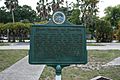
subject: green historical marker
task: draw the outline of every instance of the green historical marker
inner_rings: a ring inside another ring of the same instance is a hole
[[[29,63],[32,64],[44,64],[53,66],[56,70],[56,73],[61,74],[61,71],[64,66],[72,64],[86,64],[87,62],[87,58],[86,41],[86,36],[85,27],[81,25],[74,25],[66,21],[66,17],[65,16],[62,12],[59,11],[55,13],[54,12],[52,20],[49,21],[48,24],[40,25],[32,25],[31,29],[30,42],[29,60]]]
[[[74,25],[69,23],[65,21],[65,17],[63,13],[62,12],[58,12],[53,15],[53,20],[48,23],[49,24],[41,25],[32,25],[30,39],[30,44],[29,59],[29,63],[32,64],[40,64],[55,65],[59,64],[62,65],[79,64],[83,64],[87,63],[87,58],[86,41],[86,36],[85,27],[80,25]],[[62,17],[61,18],[61,20],[58,18]],[[57,16],[61,15],[58,17]]]

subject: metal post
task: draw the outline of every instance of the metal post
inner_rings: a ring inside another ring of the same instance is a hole
[[[56,75],[55,80],[61,80],[61,75]]]
[[[57,65],[56,68],[56,75],[55,80],[61,80],[61,69],[62,71],[61,65]]]

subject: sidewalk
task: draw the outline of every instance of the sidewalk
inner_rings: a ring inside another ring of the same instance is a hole
[[[102,66],[119,66],[120,64],[120,57],[116,58],[113,60]]]
[[[30,65],[28,62],[28,57],[26,57],[16,63],[14,64],[10,67],[6,69],[0,73],[0,80],[38,80],[45,66],[46,65]]]

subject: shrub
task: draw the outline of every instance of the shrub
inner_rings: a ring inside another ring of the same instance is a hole
[[[0,23],[0,33],[2,31],[3,27],[4,24],[2,23]]]
[[[8,41],[11,42],[15,42],[16,39],[20,40],[18,41],[20,42],[24,42],[24,39],[29,35],[30,29],[30,25],[32,24],[28,23],[25,23],[18,22],[14,23],[9,23],[5,24],[3,28],[4,32],[4,34],[8,36]]]
[[[118,23],[118,29],[116,33],[117,40],[120,42],[120,20]]]
[[[78,9],[74,9],[72,12],[72,13],[68,20],[69,21],[74,24],[78,24],[77,25],[81,24],[79,16],[80,14],[80,10]]]
[[[117,39],[120,43],[120,29],[118,29],[116,35],[117,37]]]
[[[96,33],[96,41],[99,42],[112,42],[113,34],[113,30],[109,22],[108,21],[100,20],[97,22]]]

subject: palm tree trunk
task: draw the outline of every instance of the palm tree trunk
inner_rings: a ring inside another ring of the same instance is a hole
[[[10,39],[10,31],[11,30],[7,29],[7,32],[8,42],[12,41]]]
[[[10,35],[10,30],[8,28],[7,30],[8,42],[11,42]],[[12,14],[13,23],[15,23],[14,16],[14,12],[13,11],[15,10],[11,10]],[[13,41],[14,41],[14,40],[13,39]]]
[[[14,30],[13,32],[13,36],[12,34],[13,40],[12,42],[15,42],[15,35],[16,37]]]
[[[14,15],[14,10],[10,10],[12,11],[12,15],[13,23],[15,22]]]
[[[15,23],[14,14],[14,10],[10,10],[12,11],[12,13],[13,25]],[[14,31],[12,36],[13,38],[12,37],[13,41],[11,42],[15,42],[15,36]]]

